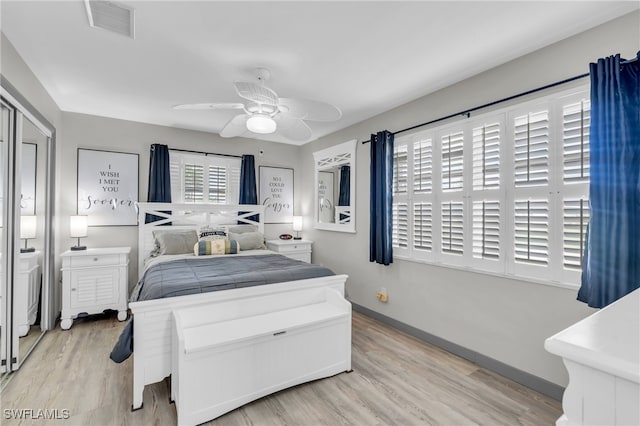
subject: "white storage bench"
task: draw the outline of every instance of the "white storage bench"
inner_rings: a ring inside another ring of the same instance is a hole
[[[351,305],[337,290],[323,288],[297,291],[292,293],[260,296],[225,302],[200,305],[174,310],[174,323],[172,349],[171,395],[176,404],[179,425],[193,425],[203,423],[259,398],[292,386],[351,370]]]

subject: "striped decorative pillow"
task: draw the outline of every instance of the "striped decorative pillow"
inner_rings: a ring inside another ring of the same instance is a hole
[[[195,256],[208,255],[238,254],[240,248],[239,243],[234,240],[218,239],[216,240],[201,240],[197,242],[194,246],[194,252]]]

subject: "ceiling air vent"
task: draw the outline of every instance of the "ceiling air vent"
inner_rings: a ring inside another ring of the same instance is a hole
[[[101,28],[122,35],[135,39],[134,22],[134,8],[116,2],[100,0],[85,0],[85,4],[90,26],[96,28]]]

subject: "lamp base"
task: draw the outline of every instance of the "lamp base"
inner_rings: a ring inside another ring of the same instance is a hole
[[[69,248],[71,249],[69,250],[74,251],[80,251],[85,250],[88,248],[85,246],[73,246]]]
[[[26,253],[35,252],[35,248],[34,247],[31,247],[27,248],[22,248],[20,249],[20,253]]]

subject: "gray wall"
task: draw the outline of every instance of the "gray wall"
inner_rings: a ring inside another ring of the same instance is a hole
[[[294,168],[294,179],[300,172],[297,167],[299,147],[290,145],[238,138],[225,139],[213,134],[82,114],[63,112],[63,125],[65,136],[61,143],[59,166],[61,170],[60,183],[62,190],[59,214],[61,219],[58,238],[61,242],[62,251],[75,244],[76,240],[69,237],[69,229],[68,216],[76,214],[77,162],[77,148],[90,148],[139,154],[139,201],[146,201],[148,186],[150,144],[161,143],[173,148],[238,155],[254,154],[256,162],[256,175],[260,165],[277,166]],[[129,286],[133,286],[137,280],[137,270],[138,230],[137,226],[109,226],[105,227],[89,227],[87,238],[82,239],[82,244],[91,247],[105,247],[128,246],[132,248],[129,270]],[[268,238],[287,232],[291,233],[291,225],[265,225],[265,233]],[[264,155],[258,154],[261,149]]]
[[[4,77],[8,79],[11,84],[50,122],[57,128],[60,128],[61,118],[61,111],[39,81],[35,76],[3,33],[0,33],[0,51],[1,49],[0,71]]]
[[[0,33],[0,72],[19,93],[47,120],[56,128],[56,136],[57,140],[63,139],[62,120],[62,113],[48,93],[3,33]],[[57,166],[56,173],[55,198],[54,202],[56,207],[52,224],[54,232],[54,242],[57,253],[61,245],[55,233],[58,228],[57,206],[59,206],[60,194],[59,176],[60,168]],[[59,310],[59,288],[57,284],[60,274],[58,264],[54,269],[54,276],[51,284],[52,292],[51,296],[54,301],[54,311]],[[39,176],[43,175],[41,167],[45,158],[45,151],[39,147],[38,152]],[[56,144],[56,158],[59,158],[60,145]],[[42,197],[37,203],[42,206]]]
[[[358,144],[357,157],[356,234],[350,234],[306,229],[303,236],[315,240],[313,261],[326,265],[338,272],[349,274],[347,290],[352,301],[374,311],[559,385],[566,386],[568,377],[560,359],[544,351],[543,340],[594,311],[576,300],[576,291],[518,280],[399,260],[387,267],[368,262],[369,194],[369,145]],[[587,72],[589,62],[619,52],[624,57],[633,57],[640,48],[640,14],[635,12],[424,97],[302,147],[303,171],[301,184],[310,190],[313,186],[313,151],[355,138],[361,141],[369,139],[370,134],[383,129],[397,130]],[[312,193],[306,192],[300,201],[302,210],[312,212]],[[377,302],[375,292],[383,285],[389,292],[389,303]],[[311,224],[310,212],[304,223]]]

